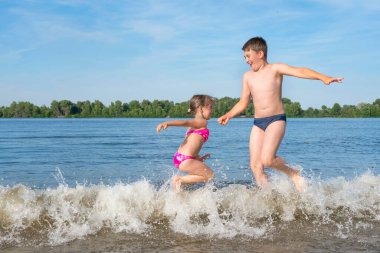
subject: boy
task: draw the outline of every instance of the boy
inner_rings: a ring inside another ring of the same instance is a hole
[[[239,114],[246,109],[252,95],[255,112],[254,119],[254,124],[251,131],[249,147],[250,151],[250,165],[258,185],[262,186],[268,183],[268,176],[264,171],[264,167],[269,167],[280,171],[288,175],[292,180],[297,190],[301,192],[304,186],[304,181],[299,172],[291,167],[280,157],[275,155],[285,134],[286,118],[284,107],[281,100],[282,94],[282,85],[283,75],[293,76],[301,78],[320,80],[327,85],[336,82],[342,83],[343,78],[335,78],[327,76],[307,68],[299,68],[280,63],[270,64],[267,61],[267,45],[264,39],[260,37],[254,37],[247,41],[242,48],[246,62],[252,68],[243,75],[241,98],[229,112],[219,118],[218,121],[221,125],[226,125],[230,119]]]

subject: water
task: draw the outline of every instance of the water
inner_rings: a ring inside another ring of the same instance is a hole
[[[41,252],[64,251],[70,252],[97,251],[116,252],[237,252],[258,251],[275,252],[280,251],[305,252],[380,252],[380,119],[289,119],[286,134],[279,152],[288,162],[302,169],[310,185],[303,194],[298,194],[286,176],[269,171],[272,184],[266,189],[257,190],[249,167],[248,142],[252,119],[234,119],[225,127],[219,126],[213,118],[209,124],[211,135],[202,152],[213,154],[207,162],[216,174],[215,180],[210,184],[191,187],[179,193],[172,192],[167,185],[170,177],[177,172],[172,163],[172,156],[183,139],[185,128],[171,128],[157,135],[154,128],[162,119],[0,119],[0,249],[5,252],[32,252],[37,249]]]

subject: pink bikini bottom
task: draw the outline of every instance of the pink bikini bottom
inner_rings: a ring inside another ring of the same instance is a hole
[[[179,168],[180,164],[186,160],[191,159],[195,159],[195,157],[181,154],[182,153],[176,152],[173,158],[173,161],[176,168]]]

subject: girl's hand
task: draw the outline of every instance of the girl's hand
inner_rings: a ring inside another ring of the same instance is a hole
[[[169,125],[165,122],[163,123],[162,123],[158,125],[157,124],[156,130],[158,134],[161,130],[162,130],[167,128],[168,126]]]
[[[334,82],[341,83],[342,83],[344,78],[342,77],[337,78],[329,77],[323,80],[321,81],[325,83],[323,84],[329,85]]]
[[[201,158],[200,156],[198,160],[203,162],[205,160],[211,156],[212,155],[208,153],[203,156]]]

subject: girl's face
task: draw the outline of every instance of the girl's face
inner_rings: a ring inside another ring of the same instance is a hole
[[[211,118],[212,108],[212,104],[207,105],[202,107],[200,107],[200,111],[204,119],[205,118],[207,120],[209,120]]]

